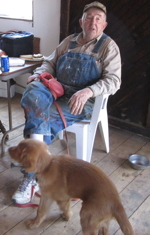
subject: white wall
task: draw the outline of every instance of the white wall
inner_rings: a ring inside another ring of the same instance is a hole
[[[10,30],[19,30],[33,33],[35,37],[39,37],[40,39],[40,51],[43,55],[47,56],[50,55],[59,43],[60,27],[60,8],[61,0],[34,0],[34,20],[33,24],[28,22],[16,20],[0,19],[0,32],[4,32]],[[19,83],[24,86],[26,85],[26,81],[29,74],[18,77],[16,80],[17,83]],[[23,89],[20,88],[16,86],[16,92],[22,93]]]

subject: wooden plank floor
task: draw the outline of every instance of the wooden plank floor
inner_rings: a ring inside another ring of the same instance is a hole
[[[150,160],[150,139],[112,127],[109,127],[110,133],[110,153],[106,154],[103,150],[103,146],[99,132],[97,131],[92,158],[92,162],[102,169],[110,178],[115,184],[118,190],[123,203],[136,235],[150,235],[150,168],[140,171],[135,170],[130,167],[127,159],[129,154],[138,153],[147,156]],[[64,221],[60,216],[60,212],[56,204],[53,205],[46,219],[37,230],[28,230],[25,225],[26,220],[34,217],[36,213],[36,209],[32,208],[21,208],[15,207],[11,201],[11,197],[13,193],[17,188],[22,178],[22,174],[17,170],[12,170],[10,167],[10,159],[7,153],[7,148],[20,142],[23,138],[22,132],[24,128],[20,128],[15,131],[10,133],[6,148],[6,152],[3,158],[0,159],[0,235],[49,235],[82,235],[80,224],[79,212],[81,205],[81,200],[72,202],[72,206],[73,216],[69,222]],[[21,96],[17,94],[12,98],[13,110],[13,124],[17,125],[24,122],[24,115],[19,103]],[[4,98],[0,98],[0,119],[7,130],[8,128],[7,100]],[[65,143],[60,142],[57,138],[49,147],[51,153],[54,153],[58,154],[67,153]],[[117,223],[113,220],[110,225],[110,235],[120,235],[122,234]],[[69,145],[71,154],[75,156],[75,137],[73,134],[69,134]],[[35,197],[33,201],[39,203],[39,199]],[[0,133],[0,140],[2,137],[2,133]]]

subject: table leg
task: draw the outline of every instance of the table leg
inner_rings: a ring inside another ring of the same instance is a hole
[[[9,124],[9,130],[13,129],[12,128],[12,115],[11,102],[11,98],[10,91],[11,87],[10,84],[10,80],[7,80],[7,91],[8,105],[8,110]]]
[[[8,134],[9,133],[23,126],[25,124],[23,123],[13,128],[12,125],[12,115],[11,102],[11,98],[10,91],[11,87],[10,83],[10,79],[8,79],[7,82],[7,95],[8,105],[8,109],[9,125],[9,130],[5,132],[2,138],[1,143],[1,156],[2,158],[5,152],[5,148],[4,146],[5,144],[5,140]]]
[[[25,124],[23,123],[15,127],[10,130],[6,131],[3,136],[1,142],[1,156],[2,158],[5,152],[5,146],[4,148],[5,142],[5,138],[7,137],[8,133],[9,133],[23,126]]]

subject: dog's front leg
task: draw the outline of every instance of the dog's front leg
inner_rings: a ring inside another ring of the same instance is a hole
[[[28,220],[27,219],[26,224],[30,229],[34,229],[38,227],[40,227],[38,226],[42,223],[46,216],[49,209],[53,202],[53,199],[49,198],[51,197],[41,196],[40,202],[37,212],[37,216],[33,219]]]

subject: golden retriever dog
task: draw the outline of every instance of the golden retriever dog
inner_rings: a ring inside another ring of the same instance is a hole
[[[37,216],[33,219],[27,221],[27,225],[31,230],[39,226],[45,218],[48,211],[53,201],[56,201],[62,213],[62,217],[67,220],[69,220],[71,216],[71,211],[70,200],[73,198],[78,198],[82,200],[82,207],[80,213],[80,218],[83,235],[109,235],[108,228],[110,220],[114,218],[119,224],[124,235],[135,235],[126,214],[120,199],[116,188],[114,185],[104,172],[94,165],[85,161],[66,155],[53,155],[49,154],[47,145],[45,143],[31,139],[21,141],[17,146],[8,148],[11,158],[22,164],[27,172],[34,172],[36,175],[40,186],[41,194],[40,203],[37,212]]]

